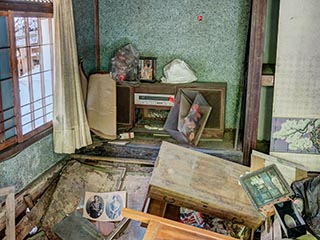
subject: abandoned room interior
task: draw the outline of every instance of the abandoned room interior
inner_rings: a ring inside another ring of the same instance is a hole
[[[154,239],[240,239],[245,240],[320,239],[320,67],[320,51],[318,45],[320,34],[320,2],[316,0],[179,0],[122,0],[0,0],[0,239],[54,240],[93,239],[149,240]]]

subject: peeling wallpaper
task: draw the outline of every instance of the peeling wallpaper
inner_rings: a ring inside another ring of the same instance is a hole
[[[231,0],[201,0],[197,1],[189,0],[178,1],[136,0],[106,0],[99,2],[100,42],[101,66],[102,70],[109,70],[111,58],[118,49],[128,43],[132,43],[143,56],[150,56],[157,57],[157,69],[156,78],[161,79],[163,66],[175,58],[179,58],[185,61],[195,70],[199,82],[227,82],[226,128],[235,128],[240,87],[242,84],[245,66],[244,64],[245,58],[250,10],[250,0],[244,0],[237,1]],[[198,21],[197,16],[203,16],[203,21]]]

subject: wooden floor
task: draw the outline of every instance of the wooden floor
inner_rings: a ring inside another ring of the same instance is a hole
[[[157,134],[135,133],[134,138],[121,140],[109,141],[102,139],[98,137],[94,137],[94,145],[96,146],[92,152],[89,148],[82,149],[77,153],[83,154],[106,155],[116,157],[141,158],[144,159],[155,160],[156,158],[162,141],[165,141],[196,150],[211,155],[242,164],[241,143],[237,144],[237,150],[235,150],[234,135],[232,132],[226,132],[223,139],[200,139],[199,145],[194,146],[178,143],[168,135],[164,134]]]

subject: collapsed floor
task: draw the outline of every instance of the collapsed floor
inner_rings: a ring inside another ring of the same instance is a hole
[[[89,162],[74,160],[69,160],[62,169],[58,180],[53,183],[39,200],[39,202],[43,199],[49,197],[46,195],[51,195],[48,205],[44,214],[39,223],[32,226],[28,225],[29,229],[38,226],[37,234],[27,239],[60,239],[58,236],[61,230],[54,232],[55,228],[62,220],[76,212],[82,214],[84,195],[86,191],[95,192],[109,192],[122,190],[127,192],[127,207],[141,211],[148,188],[148,184],[151,174],[153,168],[149,166],[143,166],[135,164],[117,164],[102,162]],[[139,227],[134,226],[139,223],[131,222],[117,239],[142,239],[144,229]],[[113,223],[92,222],[102,235],[106,236],[116,229],[117,224]],[[62,233],[62,239],[80,239],[79,225],[67,226],[68,231],[78,234],[73,234],[73,238],[63,238],[63,230]],[[37,202],[31,211],[37,212]],[[23,237],[18,235],[16,239],[23,239]]]
[[[31,200],[31,211],[23,216],[17,217],[16,226],[17,239],[41,240],[54,239],[106,239],[135,240],[143,239],[145,228],[141,226],[139,222],[125,220],[120,222],[98,222],[90,221],[82,216],[82,212],[84,208],[84,197],[86,192],[103,192],[126,191],[127,195],[127,207],[133,209],[140,211],[142,210],[148,193],[149,183],[159,151],[158,145],[151,146],[140,144],[121,146],[123,145],[115,145],[103,142],[97,142],[86,148],[79,150],[76,154],[72,154],[69,158],[55,166],[50,176],[43,176],[41,182],[47,182],[46,190],[41,193],[33,194]],[[238,155],[231,151],[209,151],[198,149],[212,155],[218,156],[221,154],[230,161],[239,163],[239,159]],[[217,227],[223,225],[227,226],[230,223],[225,223],[218,219],[208,219],[211,230],[230,236],[230,232],[225,232],[226,229]],[[21,208],[22,201],[26,201],[26,196],[20,197],[18,208]],[[35,187],[37,190],[28,192],[40,192],[39,182]],[[2,231],[1,239],[4,236]]]
[[[141,211],[143,207],[147,194],[150,178],[153,170],[153,166],[159,151],[159,144],[149,145],[137,142],[125,146],[110,144],[103,141],[96,141],[93,145],[82,149],[69,157],[65,163],[60,163],[61,171],[55,173],[56,178],[52,177],[45,177],[44,181],[50,182],[49,186],[44,193],[32,198],[35,205],[30,212],[20,220],[21,216],[16,220],[17,225],[17,229],[23,228],[17,236],[17,239],[60,239],[53,229],[67,217],[75,213],[82,215],[82,210],[85,191],[94,192],[109,192],[122,190],[127,192],[127,207],[133,209]],[[137,240],[143,238],[145,228],[140,227],[140,223],[131,221],[120,234],[116,235],[112,233],[118,231],[117,226],[122,224],[107,223],[107,224],[95,222],[97,230],[104,236],[111,236],[115,239]],[[223,151],[215,151],[213,152],[202,150],[209,154],[218,156],[222,154],[231,161],[238,162],[240,158],[238,153]],[[77,233],[77,225],[72,227]],[[33,230],[33,237],[28,233]],[[37,231],[35,231],[35,226],[37,226]],[[71,230],[70,226],[65,226]],[[81,239],[75,235],[76,239]],[[21,222],[19,226],[18,220]]]

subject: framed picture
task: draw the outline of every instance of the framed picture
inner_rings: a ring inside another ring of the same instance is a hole
[[[292,194],[290,187],[280,172],[275,164],[273,164],[266,167],[250,173],[240,177],[240,182],[245,191],[256,209],[259,209],[264,206],[278,199]]]
[[[156,65],[156,58],[154,57],[141,57],[139,58],[138,71],[138,79],[143,82],[153,82],[155,81]]]

